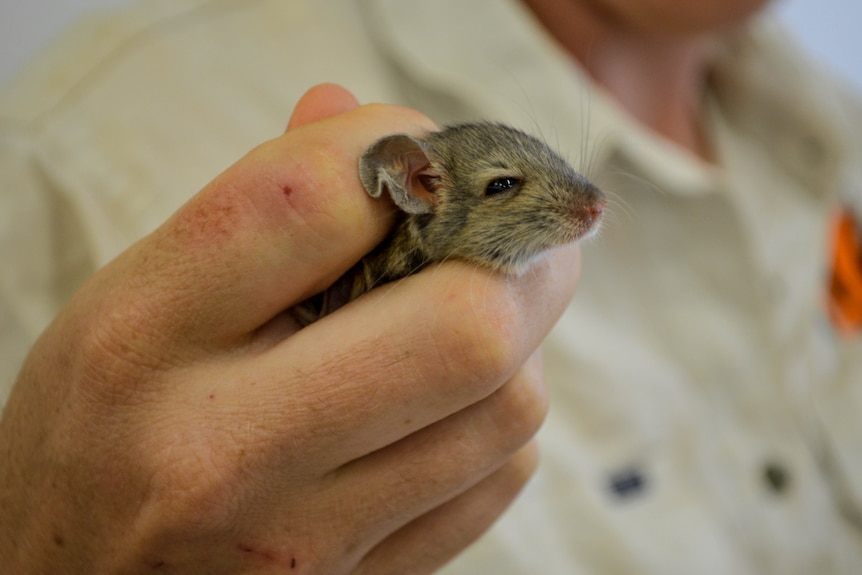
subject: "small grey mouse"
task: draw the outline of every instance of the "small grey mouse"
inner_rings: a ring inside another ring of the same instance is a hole
[[[360,179],[368,194],[376,199],[386,193],[401,210],[396,225],[386,239],[329,289],[295,306],[293,315],[301,326],[306,326],[376,286],[417,272],[431,263],[457,258],[508,274],[523,274],[533,259],[547,249],[583,238],[597,229],[607,201],[601,191],[540,140],[517,129],[498,123],[468,123],[450,126],[419,138],[400,133],[382,138],[370,146],[359,160]]]

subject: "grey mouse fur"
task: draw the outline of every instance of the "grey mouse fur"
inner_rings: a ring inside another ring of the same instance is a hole
[[[417,139],[403,133],[385,137],[368,147],[358,163],[362,184],[373,198],[388,194],[402,212],[394,228],[387,238],[327,291],[296,306],[293,315],[301,325],[307,325],[376,286],[415,273],[431,263],[457,258],[509,274],[521,274],[535,257],[551,247],[573,242],[596,230],[606,202],[603,193],[540,140],[514,128],[497,123],[470,123],[451,126]]]

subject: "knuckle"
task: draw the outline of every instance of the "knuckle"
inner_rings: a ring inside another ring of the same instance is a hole
[[[140,394],[143,381],[166,369],[169,355],[157,352],[158,346],[147,326],[146,311],[135,305],[118,305],[115,301],[100,306],[71,330],[76,334],[70,350],[73,372],[80,376],[79,384],[85,395],[102,403],[113,404],[130,401],[133,395]]]
[[[537,441],[533,439],[525,444],[506,461],[495,473],[495,482],[501,493],[507,493],[512,497],[517,495],[535,473],[539,464],[540,456]]]
[[[150,462],[153,472],[149,485],[151,500],[156,509],[170,509],[174,526],[190,532],[200,528],[213,529],[226,527],[235,516],[242,500],[241,473],[220,449],[207,450],[198,445],[175,445],[167,442],[151,454]]]
[[[445,316],[444,325],[438,326],[441,336],[435,339],[445,347],[440,353],[454,359],[453,372],[468,374],[475,384],[491,384],[494,389],[511,376],[523,362],[529,351],[523,328],[521,311],[517,302],[506,287],[503,279],[471,270],[472,279],[466,289],[454,291],[444,296],[445,313],[436,315],[439,319]]]
[[[93,380],[99,381],[124,376],[128,372],[135,370],[131,367],[142,362],[135,359],[136,354],[123,326],[125,321],[112,312],[105,309],[106,317],[99,317],[87,323],[87,327],[83,330],[76,346],[77,350],[76,354],[83,371],[91,375]]]
[[[530,440],[510,461],[510,475],[514,484],[519,488],[525,484],[535,473],[538,468],[540,460],[540,451],[536,440]]]
[[[469,360],[477,377],[483,381],[500,381],[509,376],[516,367],[518,359],[522,354],[518,342],[501,331],[496,331],[488,326],[483,326],[480,333],[471,341],[471,347],[469,351]]]
[[[533,437],[543,423],[548,411],[548,398],[542,377],[525,367],[488,399],[488,412],[493,422],[495,430],[505,449],[510,450],[518,449]]]

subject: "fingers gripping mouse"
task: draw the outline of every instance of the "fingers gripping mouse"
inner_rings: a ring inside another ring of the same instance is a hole
[[[370,146],[359,160],[360,180],[370,196],[377,198],[387,193],[402,212],[394,228],[384,241],[329,289],[294,307],[294,317],[304,327],[378,285],[415,273],[431,263],[457,258],[508,274],[523,274],[532,260],[547,249],[584,238],[597,230],[606,202],[603,193],[540,140],[514,128],[502,124],[472,123],[451,126],[418,139],[401,133],[382,138]]]

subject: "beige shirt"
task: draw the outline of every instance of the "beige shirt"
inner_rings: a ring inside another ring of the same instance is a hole
[[[709,134],[719,161],[709,166],[638,126],[585,77],[516,0],[292,0],[150,0],[121,13],[90,20],[63,36],[0,95],[0,244],[4,271],[0,278],[0,398],[6,392],[29,345],[86,276],[164,220],[187,198],[254,145],[281,132],[299,95],[316,82],[337,81],[354,91],[361,101],[406,102],[441,122],[481,118],[505,121],[538,134],[555,145],[611,195],[610,213],[600,235],[584,246],[584,270],[578,294],[544,347],[553,407],[540,436],[544,457],[536,479],[494,529],[446,569],[446,573],[497,574],[818,574],[862,572],[862,337],[838,338],[824,314],[830,214],[841,200],[862,212],[862,113],[832,80],[813,70],[790,42],[766,23],[727,41],[713,75],[707,106]]]

